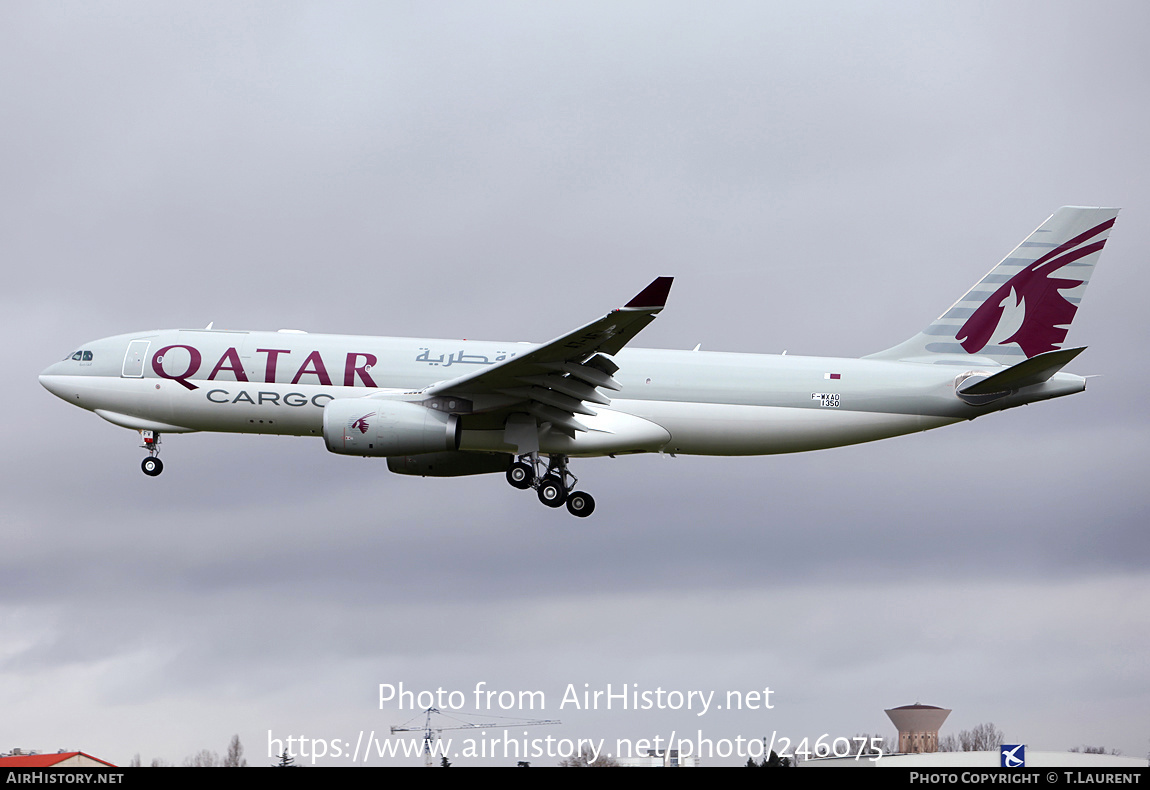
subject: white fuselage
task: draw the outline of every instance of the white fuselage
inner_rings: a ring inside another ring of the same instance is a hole
[[[617,354],[619,392],[610,392],[610,406],[590,404],[595,414],[578,418],[589,429],[573,438],[558,432],[539,437],[541,452],[583,455],[657,451],[706,455],[754,455],[803,451],[864,442],[934,428],[1028,402],[1082,391],[1085,380],[1065,373],[984,407],[969,406],[955,395],[956,379],[973,370],[995,369],[909,362],[625,348]],[[164,330],[112,337],[86,344],[78,355],[50,366],[39,379],[56,396],[125,427],[162,432],[212,431],[322,436],[324,405],[336,399],[364,397],[414,398],[426,387],[534,349],[533,344],[427,339],[208,330]],[[484,423],[483,415],[501,408],[499,396],[475,399],[471,412],[463,415],[460,449],[513,452],[500,425]]]

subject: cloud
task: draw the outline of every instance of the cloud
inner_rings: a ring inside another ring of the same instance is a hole
[[[239,731],[255,765],[271,731],[327,738],[386,728],[415,713],[378,707],[378,683],[403,682],[413,688],[544,690],[557,700],[569,683],[726,691],[775,688],[775,710],[730,712],[552,710],[565,737],[635,737],[701,728],[719,737],[891,731],[881,709],[918,700],[951,708],[955,730],[991,719],[1011,737],[1056,750],[1089,741],[1141,755],[1146,682],[1129,657],[1147,653],[1139,628],[1144,601],[1146,422],[1141,410],[1139,282],[1144,284],[1142,138],[1145,9],[1112,4],[1104,17],[1069,3],[1046,10],[844,6],[820,10],[756,3],[705,11],[691,5],[238,7],[214,5],[177,10],[127,3],[100,7],[11,7],[0,13],[0,91],[12,121],[1,130],[0,213],[8,279],[0,324],[9,340],[0,580],[0,700],[5,748],[78,748],[122,764],[135,752],[176,762]],[[58,401],[36,385],[36,373],[88,340],[143,328],[194,326],[543,341],[604,312],[660,274],[677,276],[668,307],[637,341],[649,347],[856,356],[883,349],[920,330],[1060,204],[1124,206],[1069,340],[1090,345],[1081,369],[1104,374],[1081,395],[888,442],[801,455],[739,459],[642,457],[578,460],[572,467],[599,502],[595,516],[578,522],[489,476],[448,481],[397,477],[380,464],[331,456],[317,440],[213,434],[164,437],[165,475],[144,479],[136,437]]]

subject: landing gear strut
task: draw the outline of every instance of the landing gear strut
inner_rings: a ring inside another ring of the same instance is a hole
[[[158,476],[163,470],[163,462],[158,458],[160,439],[160,433],[148,430],[140,430],[143,442],[142,448],[148,450],[150,456],[143,460],[141,466],[143,473],[151,477]]]
[[[513,487],[524,490],[534,487],[541,503],[549,507],[556,508],[566,504],[569,512],[578,517],[587,517],[593,512],[595,505],[593,497],[585,492],[572,490],[577,482],[577,478],[569,471],[566,456],[560,455],[549,456],[545,470],[537,452],[519,457],[507,471],[506,478]]]

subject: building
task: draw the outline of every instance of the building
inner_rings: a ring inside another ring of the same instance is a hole
[[[101,768],[118,767],[113,764],[79,751],[40,754],[36,753],[25,754],[16,748],[10,756],[0,757],[0,769],[29,768]]]
[[[1031,750],[1019,742],[1000,745],[997,751],[959,751],[939,752],[939,730],[952,710],[917,703],[884,711],[899,730],[898,753],[880,756],[868,754],[818,758],[799,761],[799,767],[883,767],[932,770],[947,768],[989,768],[1012,767],[1041,768],[1055,767],[1103,770],[1129,770],[1147,768],[1147,759],[1111,755]]]
[[[698,767],[697,756],[689,755],[681,757],[678,749],[658,750],[649,748],[644,754],[628,758],[620,757],[614,758],[621,767]]]
[[[829,767],[890,768],[930,770],[962,768],[995,769],[1002,767],[1000,751],[972,751],[968,752],[944,752],[888,755],[877,759],[867,756],[856,759],[852,756],[839,758],[834,757],[808,760],[798,762],[799,768]],[[1101,771],[1126,770],[1146,770],[1147,759],[1121,756],[1070,752],[1032,751],[1028,749],[1025,753],[1025,768],[1076,768]]]

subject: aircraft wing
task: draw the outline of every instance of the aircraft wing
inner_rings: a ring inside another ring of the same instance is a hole
[[[503,407],[519,407],[567,435],[588,429],[575,419],[576,414],[594,415],[584,402],[607,405],[610,401],[597,389],[619,390],[619,386],[612,377],[619,367],[602,354],[614,355],[652,321],[665,305],[673,277],[658,277],[626,304],[601,318],[529,351],[482,370],[433,385],[423,392],[429,396],[452,396],[471,399],[481,396],[497,396]]]

